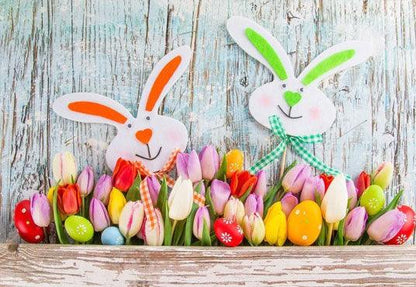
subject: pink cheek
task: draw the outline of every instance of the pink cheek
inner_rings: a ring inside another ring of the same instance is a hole
[[[261,105],[262,106],[266,107],[272,104],[272,100],[271,100],[270,96],[269,96],[265,94],[264,94],[260,96],[260,100],[259,101]]]
[[[311,120],[318,121],[321,117],[321,109],[320,111],[319,107],[313,107],[309,109],[309,117]]]
[[[179,142],[181,139],[181,137],[179,133],[172,131],[171,131],[166,134],[166,140],[169,142]]]

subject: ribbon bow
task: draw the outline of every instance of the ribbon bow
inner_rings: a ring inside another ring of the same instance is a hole
[[[282,140],[280,144],[268,154],[255,163],[249,170],[253,174],[267,166],[281,156],[287,146],[291,146],[294,151],[309,164],[319,170],[327,174],[333,175],[337,175],[341,173],[341,172],[328,166],[321,161],[308,151],[304,148],[304,144],[317,143],[322,142],[323,138],[321,134],[312,135],[304,136],[293,136],[286,134],[286,133],[278,116],[274,115],[269,117],[269,120],[272,131],[272,133],[278,136]],[[349,175],[345,177],[349,179]]]

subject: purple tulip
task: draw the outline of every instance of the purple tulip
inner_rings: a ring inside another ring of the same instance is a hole
[[[93,170],[90,166],[86,166],[83,170],[78,177],[77,182],[78,185],[80,189],[80,193],[82,197],[85,197],[90,194],[93,189],[94,185],[94,174]]]
[[[90,204],[89,213],[89,218],[96,232],[99,232],[110,226],[110,219],[106,208],[102,201],[94,197],[91,200]]]
[[[252,193],[247,198],[245,204],[245,212],[247,216],[249,216],[256,212],[262,217],[263,217],[263,211],[264,207],[263,202],[263,198],[260,196],[256,194]]]
[[[307,178],[309,178],[311,174],[311,167],[307,165],[303,164],[298,164],[287,172],[283,179],[282,184],[283,187],[286,192],[291,192],[295,194],[299,193],[302,189],[305,182]]]
[[[286,193],[281,200],[282,210],[285,213],[286,217],[287,218],[292,210],[298,203],[298,198],[291,193],[289,192],[290,193]]]
[[[300,201],[310,200],[315,201],[317,201],[319,196],[321,202],[323,198],[325,193],[325,185],[323,179],[319,176],[312,176],[314,177],[309,177],[305,180],[300,197]]]
[[[231,194],[231,190],[229,185],[225,182],[215,179],[214,179],[211,184],[210,191],[210,195],[212,200],[214,211],[215,211],[217,215],[223,215],[225,206]]]
[[[349,204],[348,208],[351,210],[356,206],[357,202],[357,193],[358,191],[353,181],[351,180],[347,180],[346,184],[347,188]]]
[[[210,229],[210,217],[208,209],[206,206],[203,206],[198,208],[195,215],[193,225],[193,232],[194,236],[200,240],[202,239],[203,230],[204,222],[205,221],[207,226],[208,232]]]
[[[256,174],[257,180],[257,182],[253,192],[263,198],[267,192],[267,182],[266,173],[262,170],[261,170]]]
[[[103,205],[108,205],[110,193],[113,187],[112,184],[112,177],[108,175],[102,175],[98,180],[93,193],[93,197],[94,197],[100,200],[105,204]]]
[[[189,179],[194,183],[199,181],[202,180],[202,174],[201,167],[198,155],[197,155],[196,151],[192,150],[190,154],[183,153],[179,153],[176,160],[176,164],[178,176],[180,176],[184,179]]]
[[[199,194],[202,194],[200,195],[205,196],[205,194],[206,190],[205,185],[203,181],[201,181],[199,182],[194,184],[194,191],[198,185],[200,189],[199,190]]]
[[[368,228],[367,232],[370,238],[375,241],[383,243],[388,241],[392,239],[401,229],[405,223],[406,219],[406,215],[395,208],[394,210],[387,211],[387,212],[374,221]]]
[[[208,145],[204,147],[203,147],[200,153],[199,154],[199,158],[201,166],[202,174],[202,178],[208,180],[212,180],[217,172],[220,166],[220,159],[218,154],[217,151],[213,145]]]
[[[37,192],[31,196],[30,199],[30,212],[34,222],[37,226],[41,227],[45,227],[49,226],[51,219],[51,207],[48,199],[46,195]]]
[[[344,230],[344,235],[347,240],[352,241],[357,241],[363,234],[364,233],[368,217],[368,215],[365,208],[363,207],[356,207],[350,211],[346,217],[345,221]]]
[[[150,196],[154,207],[155,206],[156,206],[161,186],[157,177],[153,175],[154,176],[149,176],[144,179],[147,181],[147,185],[149,190]]]

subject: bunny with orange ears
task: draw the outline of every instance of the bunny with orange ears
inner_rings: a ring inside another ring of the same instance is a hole
[[[88,123],[103,123],[112,125],[117,128],[117,134],[109,145],[106,154],[106,161],[109,168],[113,170],[119,157],[133,162],[141,161],[147,169],[153,172],[161,170],[173,152],[178,149],[182,152],[186,148],[188,140],[188,133],[186,127],[176,119],[158,114],[158,109],[167,92],[186,70],[191,57],[191,49],[185,45],[170,52],[157,63],[150,75],[143,90],[138,110],[137,116],[133,117],[128,110],[119,103],[107,97],[92,93],[78,93],[68,94],[60,97],[53,103],[53,109],[58,115],[71,120]]]

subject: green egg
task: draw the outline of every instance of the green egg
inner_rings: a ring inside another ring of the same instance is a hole
[[[360,205],[364,207],[369,215],[371,216],[376,214],[384,207],[385,201],[385,195],[382,188],[380,186],[376,185],[371,185],[365,190],[360,198]]]
[[[80,242],[86,242],[90,240],[93,236],[94,234],[94,230],[92,225],[91,222],[83,217],[75,215],[73,215],[68,217],[65,221],[65,228],[69,236],[74,240]]]

